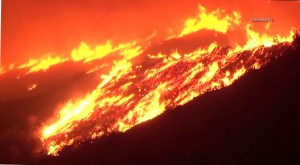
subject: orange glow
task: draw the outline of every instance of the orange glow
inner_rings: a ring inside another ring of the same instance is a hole
[[[8,68],[3,68],[5,67],[0,66],[0,75],[6,73],[7,72],[15,69],[15,64],[10,64]]]
[[[49,54],[38,59],[31,59],[26,63],[25,63],[16,67],[15,68],[15,64],[11,64],[8,69],[1,67],[0,70],[0,75],[5,73],[14,69],[23,69],[27,70],[27,74],[42,71],[46,71],[51,67],[63,63],[67,61],[81,62],[86,63],[101,59],[115,52],[119,51],[119,56],[126,56],[127,60],[133,58],[142,53],[141,46],[137,46],[135,41],[124,43],[117,44],[116,46],[111,43],[111,41],[107,41],[105,44],[101,44],[96,46],[92,49],[89,45],[83,42],[79,46],[79,47],[72,50],[69,57],[51,56],[53,54]],[[86,73],[91,73],[100,69],[102,65],[91,69]]]
[[[49,155],[58,155],[63,148],[90,139],[94,139],[113,132],[124,132],[136,125],[154,118],[167,110],[183,105],[199,95],[231,85],[236,80],[252,69],[258,69],[269,62],[271,55],[264,53],[265,48],[282,43],[290,44],[293,40],[294,33],[291,29],[289,36],[272,35],[254,30],[251,24],[243,24],[241,14],[237,11],[227,13],[220,9],[209,12],[204,6],[199,6],[199,15],[194,18],[187,18],[183,27],[178,34],[166,37],[163,41],[178,40],[203,30],[209,30],[218,33],[226,34],[237,29],[243,32],[246,42],[242,44],[234,43],[235,45],[229,48],[220,47],[215,41],[197,49],[189,50],[184,53],[175,48],[167,54],[163,50],[151,54],[147,54],[148,45],[139,40],[116,44],[110,40],[103,44],[92,46],[82,41],[78,48],[73,48],[68,57],[48,56],[38,59],[32,59],[28,62],[16,67],[12,65],[9,70],[16,68],[28,70],[28,74],[40,71],[47,71],[50,67],[69,61],[89,67],[84,73],[95,73],[100,79],[95,88],[83,94],[81,98],[70,100],[58,109],[52,118],[42,126],[39,137]],[[90,65],[99,60],[106,60],[107,56],[112,64]],[[8,69],[0,67],[0,74],[5,73]],[[28,88],[29,92],[38,86],[35,84]],[[140,57],[145,61],[140,62],[134,57]],[[143,63],[149,61],[154,64],[150,66]],[[99,72],[104,67],[110,69]],[[269,29],[271,25],[267,24],[265,29]],[[151,40],[152,35],[145,40]]]
[[[5,69],[2,67],[0,67],[0,75],[4,73],[5,73]]]

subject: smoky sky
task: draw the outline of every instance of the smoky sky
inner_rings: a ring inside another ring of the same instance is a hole
[[[73,48],[77,47],[81,41],[85,41],[92,46],[110,40],[117,42],[123,42],[145,38],[156,32],[159,37],[164,38],[172,28],[176,32],[181,30],[187,18],[197,16],[198,12],[198,3],[204,6],[210,11],[219,8],[230,11],[236,10],[242,13],[244,23],[249,22],[252,17],[270,17],[274,18],[270,33],[287,33],[291,26],[299,27],[299,2],[293,2],[247,1],[234,0],[229,3],[224,0],[219,1],[179,0],[131,0],[125,1],[119,0],[14,0],[2,0],[2,36],[1,41],[2,45],[2,62],[4,66],[13,63],[23,63],[32,58],[37,58],[48,53],[53,53],[68,56]],[[53,115],[55,110],[73,97],[80,97],[95,87],[98,82],[98,77],[88,77],[83,73],[86,69],[71,63],[60,66],[56,66],[50,69],[47,73],[41,72],[19,79],[15,78],[18,73],[10,73],[0,77],[0,108],[1,112],[0,129],[0,142],[1,154],[0,160],[23,160],[33,153],[39,152],[40,143],[36,132],[49,117]],[[148,52],[157,53],[167,48],[166,52],[177,49],[187,50],[183,43],[189,46],[189,49],[194,49],[199,45],[205,45],[201,39],[202,36],[205,41],[210,41],[209,36],[199,33],[198,37],[188,36],[182,39],[168,41],[160,45],[153,45]],[[26,89],[34,83],[38,83],[37,89],[30,93]],[[230,36],[222,36],[218,39],[230,40]],[[232,43],[231,40],[224,43]]]
[[[213,10],[219,8],[229,11],[235,10],[242,13],[244,23],[250,22],[251,17],[270,17],[275,19],[270,29],[277,33],[287,33],[291,26],[299,26],[298,11],[300,3],[296,2],[268,1],[261,0],[249,1],[240,1],[236,0],[228,2],[224,0],[218,1],[207,1],[193,0],[189,1],[181,0],[130,0],[126,1],[120,0],[48,0],[2,0],[2,65],[6,66],[12,63],[23,63],[32,58],[40,57],[48,53],[58,54],[64,56],[69,56],[72,49],[77,47],[81,41],[87,42],[91,46],[102,43],[110,39],[116,42],[124,42],[148,37],[156,31],[158,36],[162,37],[166,36],[171,29],[176,32],[183,28],[184,20],[190,17],[197,16],[199,3],[209,10]]]

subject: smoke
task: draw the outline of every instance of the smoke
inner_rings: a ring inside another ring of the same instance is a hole
[[[48,120],[49,116],[53,116],[56,112],[56,110],[65,104],[69,100],[81,97],[97,85],[99,77],[92,74],[85,74],[85,68],[79,64],[71,63],[65,63],[62,65],[53,67],[46,72],[39,72],[25,76],[20,76],[17,80],[18,74],[17,72],[11,72],[0,77],[0,109],[1,113],[0,120],[0,146],[1,150],[0,155],[0,163],[9,163],[28,162],[43,153],[42,146],[39,139],[40,130],[44,122]],[[37,84],[36,88],[28,92],[28,86],[33,83]]]
[[[213,1],[201,1],[195,0],[187,2],[183,0],[169,0],[165,1],[155,0],[132,0],[128,1],[114,0],[110,1],[102,0],[90,0],[86,1],[80,0],[74,1],[64,0],[56,1],[46,0],[42,1],[32,0],[3,0],[2,44],[2,61],[3,65],[7,66],[12,63],[25,63],[31,58],[39,57],[49,53],[58,54],[62,56],[68,56],[73,48],[78,46],[81,41],[85,41],[91,45],[102,43],[109,39],[113,40],[117,42],[145,38],[155,31],[158,31],[158,37],[165,37],[171,30],[175,32],[182,28],[184,20],[198,14],[197,4],[201,4],[205,6],[210,10],[218,8],[228,11],[237,10],[243,15],[243,21],[248,24],[252,17],[273,17],[274,21],[271,26],[269,33],[286,33],[291,26],[299,26],[299,19],[297,18],[299,3],[293,2],[263,1],[241,1],[235,0],[230,2],[223,0],[215,2]],[[262,24],[256,23],[257,29]]]

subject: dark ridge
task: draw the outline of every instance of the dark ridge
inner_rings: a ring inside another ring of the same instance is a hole
[[[251,71],[228,87],[202,95],[185,105],[169,111],[150,121],[143,123],[124,133],[110,135],[95,141],[89,141],[75,148],[67,148],[57,157],[42,157],[33,163],[40,164],[131,164],[210,164],[280,164],[284,165],[291,164],[300,164],[300,64],[300,39],[296,36],[293,48],[286,49],[280,58],[271,62],[265,67],[258,70]]]

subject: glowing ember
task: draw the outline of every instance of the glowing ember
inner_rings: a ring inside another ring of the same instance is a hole
[[[37,86],[37,84],[35,84],[31,85],[28,89],[28,91],[30,91],[34,90]]]

